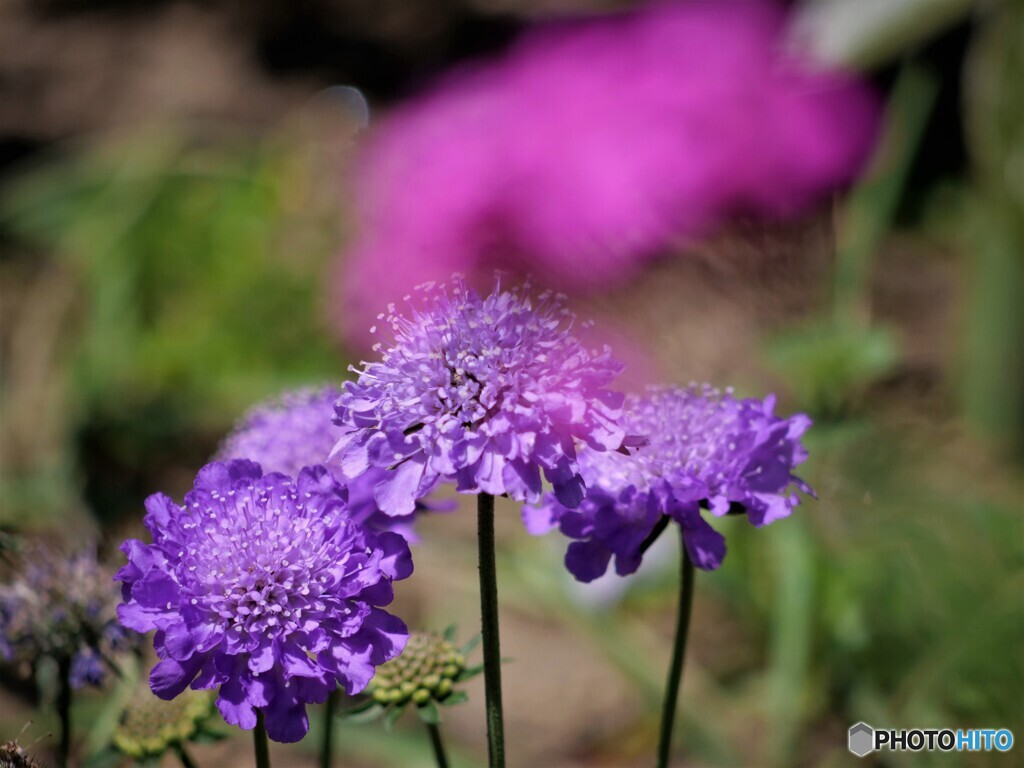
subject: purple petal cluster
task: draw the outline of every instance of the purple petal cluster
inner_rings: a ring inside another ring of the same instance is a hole
[[[70,681],[75,688],[102,684],[107,669],[103,658],[123,649],[129,644],[124,632],[117,624],[115,611],[117,595],[110,582],[110,574],[99,562],[92,547],[70,553],[38,543],[27,545],[21,557],[19,572],[11,581],[0,585],[0,659],[23,662],[33,665],[42,656],[70,662]]]
[[[218,460],[247,459],[259,463],[265,472],[277,472],[296,478],[305,466],[325,464],[341,432],[333,423],[334,403],[341,394],[340,388],[327,386],[286,392],[274,400],[259,404],[245,414],[234,430],[223,442],[217,456]],[[347,487],[349,515],[372,531],[379,532],[390,531],[398,533],[411,543],[418,541],[414,526],[416,513],[393,516],[382,513],[373,498],[373,487],[383,479],[386,470],[373,467],[356,477],[347,477],[337,465],[327,467],[339,483]],[[417,510],[441,511],[449,507],[419,501]]]
[[[718,518],[732,512],[745,514],[753,525],[762,526],[789,515],[801,499],[793,489],[814,493],[792,470],[808,456],[799,439],[812,423],[803,413],[784,418],[774,415],[774,398],[740,399],[707,387],[653,389],[644,396],[630,396],[626,404],[626,429],[648,437],[649,442],[630,454],[582,452],[579,457],[589,494],[576,509],[568,509],[549,493],[540,506],[523,510],[530,532],[542,533],[556,526],[572,540],[566,556],[566,566],[580,581],[591,581],[604,573],[613,557],[620,576],[634,572],[641,562],[645,542],[665,516],[678,523],[689,554],[695,565],[706,570],[718,568],[725,555],[725,539],[700,516],[705,509]]]
[[[322,466],[304,468],[294,480],[282,474],[264,474],[258,464],[243,459],[204,466],[181,506],[161,493],[147,499],[145,521],[154,543],[128,540],[121,546],[129,561],[119,572],[123,601],[117,612],[122,625],[139,632],[155,631],[154,646],[160,660],[150,674],[150,687],[159,698],[172,699],[190,686],[195,689],[219,688],[218,707],[227,722],[249,730],[255,726],[257,709],[263,711],[269,738],[285,742],[300,740],[309,730],[305,704],[323,702],[339,682],[350,695],[365,688],[377,666],[400,654],[409,635],[403,622],[381,609],[393,599],[392,581],[410,576],[412,564],[405,539],[394,533],[371,534],[348,514],[344,490]]]
[[[336,405],[337,422],[343,429],[334,454],[346,475],[357,476],[371,467],[391,470],[375,487],[375,500],[387,514],[406,514],[442,477],[456,481],[459,492],[504,495],[533,502],[541,497],[543,472],[561,503],[570,508],[581,502],[586,489],[575,454],[578,440],[595,452],[619,449],[625,434],[619,423],[624,396],[606,388],[622,368],[607,351],[589,352],[572,333],[573,318],[557,296],[545,292],[534,302],[520,292],[497,290],[486,298],[457,281],[452,288],[427,286],[421,307],[411,305],[408,318],[390,308],[386,320],[395,336],[376,362],[366,363],[355,382],[348,382]]]
[[[542,277],[546,286],[579,288],[614,285],[677,243],[707,234],[733,214],[779,216],[795,213],[852,178],[863,165],[876,135],[878,108],[866,84],[810,61],[786,45],[786,19],[775,2],[691,0],[649,3],[630,11],[544,25],[527,32],[499,58],[460,69],[386,118],[369,137],[357,175],[362,229],[338,275],[338,323],[357,340],[382,303],[399,297],[416,284],[458,272],[487,274],[496,267]]]

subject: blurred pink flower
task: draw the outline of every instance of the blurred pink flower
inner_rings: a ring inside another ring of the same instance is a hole
[[[775,4],[753,0],[660,3],[627,13],[551,24],[528,33],[500,58],[454,72],[424,95],[396,110],[372,133],[356,171],[360,234],[334,274],[338,289],[337,318],[351,339],[358,339],[385,305],[422,281],[447,278],[454,271],[492,276],[495,267],[533,275],[537,281],[557,287],[592,288],[621,280],[674,242],[706,233],[731,213],[789,216],[833,188],[850,180],[863,165],[876,133],[877,107],[870,90],[849,75],[820,68],[784,49],[785,17]]]

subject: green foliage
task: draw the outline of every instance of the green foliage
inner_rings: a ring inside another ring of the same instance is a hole
[[[27,469],[6,467],[14,503],[4,511],[12,521],[40,520],[40,512],[65,516],[75,491],[56,492],[73,484],[75,473],[84,470],[86,500],[97,517],[124,516],[182,466],[186,475],[205,462],[235,419],[252,403],[292,386],[340,378],[344,363],[324,324],[324,275],[337,238],[335,200],[312,189],[312,175],[286,146],[235,144],[196,145],[170,137],[149,135],[112,147],[95,148],[33,169],[9,186],[0,199],[0,225],[36,254],[35,259],[50,262],[74,283],[71,336],[60,345],[71,357],[53,373],[66,378],[56,395],[66,399],[52,405],[68,411],[67,455],[53,465],[27,459]]]
[[[816,415],[829,418],[839,418],[855,405],[869,385],[891,372],[898,358],[897,347],[891,332],[881,328],[865,329],[845,328],[827,324],[812,328],[793,331],[777,336],[768,343],[766,350],[769,359],[776,369],[785,372],[797,400]]]
[[[331,230],[306,212],[295,217],[306,196],[305,179],[289,168],[287,153],[265,148],[196,147],[168,138],[150,138],[42,168],[8,189],[0,208],[6,226],[22,238],[56,254],[73,271],[84,293],[74,388],[85,413],[143,409],[157,401],[188,409],[191,415],[221,427],[228,413],[288,384],[335,375],[342,367],[320,321],[320,278],[332,247]]]

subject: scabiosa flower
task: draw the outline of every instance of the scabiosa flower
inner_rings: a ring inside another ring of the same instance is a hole
[[[259,463],[265,472],[278,472],[296,478],[303,467],[325,463],[340,435],[340,429],[333,423],[335,402],[342,393],[338,387],[326,386],[286,392],[275,400],[259,404],[244,415],[234,430],[223,442],[217,456],[218,460],[247,459]],[[418,541],[414,526],[416,513],[394,516],[382,513],[374,500],[373,487],[384,478],[385,469],[373,467],[356,477],[347,477],[336,464],[327,467],[339,483],[347,487],[349,516],[376,532],[391,531],[399,534],[412,544]],[[416,511],[447,511],[452,506],[419,500]]]
[[[298,741],[309,731],[305,704],[323,702],[339,682],[350,695],[365,688],[376,666],[400,654],[408,635],[404,623],[380,608],[393,598],[392,581],[407,577],[413,570],[406,540],[394,533],[373,534],[350,518],[345,501],[345,491],[322,466],[304,468],[295,480],[276,472],[264,475],[259,465],[244,459],[204,466],[181,507],[161,493],[147,498],[145,522],[153,537],[152,545],[129,539],[121,546],[129,561],[118,573],[124,602],[117,610],[122,625],[140,632],[157,630],[153,643],[161,661],[152,670],[149,683],[155,695],[170,701],[190,685],[195,689],[219,688],[217,706],[227,722],[250,730],[256,725],[256,708],[264,712],[268,737],[281,742]]]
[[[358,475],[372,467],[391,470],[375,487],[375,497],[384,513],[405,515],[414,508],[414,500],[429,492],[441,478],[456,480],[459,492],[507,495],[518,500],[538,500],[541,492],[541,472],[552,483],[556,497],[569,508],[581,502],[585,488],[576,459],[576,441],[583,441],[595,452],[619,449],[625,434],[618,424],[624,396],[606,388],[621,369],[608,350],[590,353],[572,334],[573,317],[554,294],[543,293],[535,304],[517,291],[502,291],[500,285],[486,299],[459,280],[451,288],[426,286],[424,304],[404,318],[390,306],[387,320],[395,336],[378,362],[365,363],[356,382],[348,382],[336,405],[337,422],[343,429],[334,454],[346,475]]]
[[[624,576],[638,569],[647,541],[666,517],[680,524],[684,542],[694,564],[708,571],[720,566],[726,551],[724,538],[701,517],[702,508],[719,517],[729,513],[744,513],[754,526],[762,526],[789,515],[800,499],[790,486],[812,495],[811,488],[792,472],[808,456],[799,439],[812,423],[803,413],[785,419],[774,415],[775,398],[738,399],[729,391],[722,393],[707,386],[650,390],[645,396],[629,396],[626,405],[626,429],[648,436],[649,443],[630,454],[581,452],[580,463],[589,487],[587,497],[577,509],[568,509],[549,493],[539,507],[523,509],[528,529],[539,534],[556,527],[575,541],[568,548],[565,565],[580,581],[590,581],[603,574],[614,556],[616,571]]]
[[[675,245],[705,235],[733,214],[792,215],[855,176],[868,156],[876,132],[878,108],[867,86],[853,77],[818,65],[786,46],[785,14],[773,2],[692,1],[648,3],[624,12],[562,21],[528,31],[498,58],[462,67],[419,97],[399,107],[371,132],[356,173],[363,226],[337,273],[339,325],[356,340],[383,302],[402,296],[411,286],[456,272],[487,274],[496,267],[543,276],[547,285],[577,290],[615,285]]]
[[[42,656],[68,662],[70,682],[76,688],[101,684],[105,677],[106,665],[103,659],[129,645],[128,639],[116,620],[117,593],[110,583],[110,573],[98,562],[94,548],[88,547],[71,553],[39,543],[34,543],[26,547],[20,558],[21,565],[13,580],[0,586],[0,658],[33,666]]]

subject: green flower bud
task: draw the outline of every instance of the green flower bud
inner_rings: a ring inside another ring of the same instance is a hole
[[[440,675],[434,673],[426,675],[422,678],[422,685],[428,689],[432,690],[436,689],[441,679]]]
[[[211,696],[204,692],[187,691],[170,701],[164,701],[153,695],[148,686],[143,682],[135,691],[123,711],[118,725],[113,734],[113,745],[124,754],[137,759],[161,756],[176,744],[186,742],[196,734],[201,723],[212,714]]]
[[[401,705],[411,701],[419,705],[425,704],[432,699],[440,701],[449,695],[453,689],[452,681],[465,669],[465,659],[454,645],[436,634],[424,632],[413,632],[410,637],[402,655],[398,658],[379,667],[376,674],[367,687],[367,692],[374,700],[383,704]]]
[[[417,704],[424,704],[431,699],[431,691],[422,688],[415,691],[412,695],[412,701]]]

